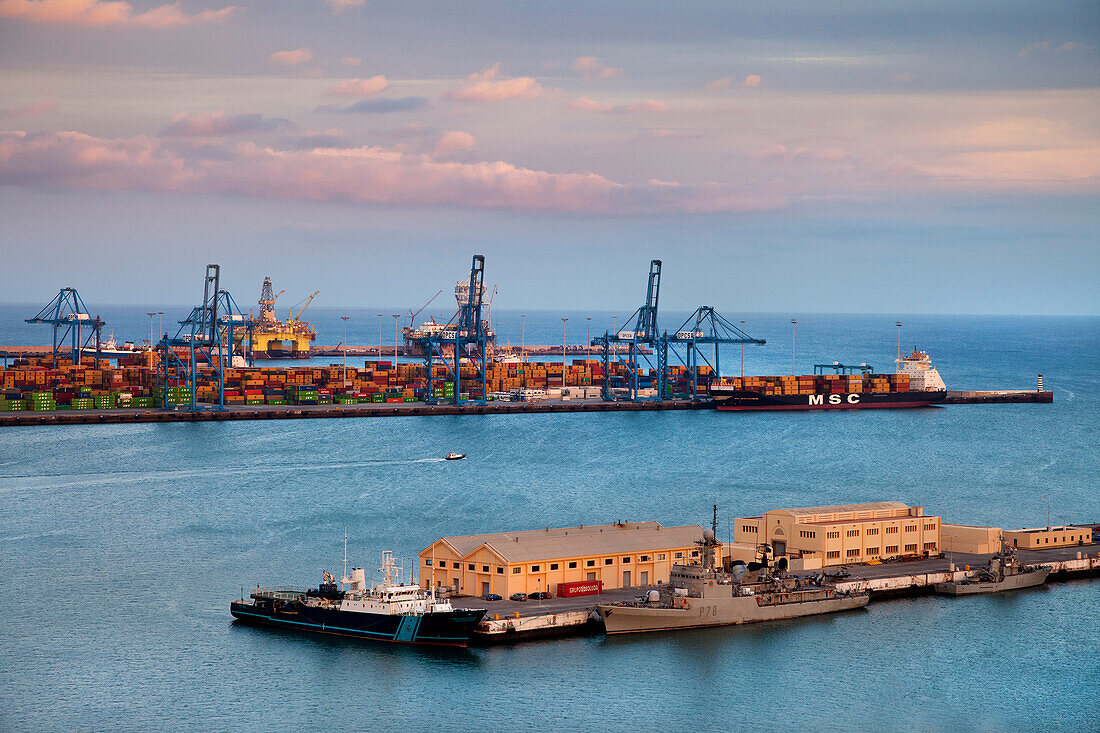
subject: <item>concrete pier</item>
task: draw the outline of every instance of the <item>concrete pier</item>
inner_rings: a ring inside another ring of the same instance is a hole
[[[1053,391],[1027,390],[989,390],[987,391],[948,391],[943,404],[983,404],[1006,403],[1053,403]]]

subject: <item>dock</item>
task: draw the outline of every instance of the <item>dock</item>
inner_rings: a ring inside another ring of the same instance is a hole
[[[633,600],[658,585],[610,590],[598,595],[553,599],[541,602],[489,601],[474,597],[457,597],[453,601],[457,607],[489,609],[488,613],[477,628],[472,641],[480,645],[510,644],[549,638],[600,634],[604,630],[595,613],[595,605]],[[834,584],[838,590],[869,590],[872,603],[891,599],[934,594],[935,583],[975,577],[991,556],[954,553],[951,558],[945,557],[907,562],[884,563],[876,566],[864,565],[848,566],[849,577]],[[1052,569],[1047,584],[1079,579],[1100,577],[1100,544],[1038,550],[1019,550],[1018,555],[1023,563],[1049,565]]]
[[[984,404],[1007,403],[1053,403],[1053,392],[1040,390],[990,390],[988,391],[948,391],[947,396],[942,404]]]

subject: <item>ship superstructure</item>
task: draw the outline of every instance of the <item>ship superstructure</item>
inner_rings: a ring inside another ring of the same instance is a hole
[[[308,358],[311,345],[316,335],[309,322],[300,319],[319,291],[314,291],[304,302],[295,315],[293,308],[288,308],[288,316],[285,322],[278,319],[275,310],[275,303],[284,290],[274,293],[271,277],[265,277],[262,286],[261,293],[258,303],[260,308],[259,318],[253,319],[251,350],[255,359],[294,358]],[[241,341],[248,338],[242,333]],[[244,349],[243,342],[239,348]]]
[[[897,359],[897,374],[909,376],[909,388],[913,391],[946,391],[946,385],[936,369],[932,367],[930,359],[926,352],[915,349],[910,355]]]
[[[401,330],[407,355],[412,356],[421,354],[423,341],[430,336],[452,338],[458,328],[457,314],[445,323],[440,323],[431,317],[417,326],[411,323]],[[495,285],[488,301],[484,299],[486,285],[482,284],[480,288],[482,320],[482,326],[485,333],[487,348],[491,349],[496,342],[496,335],[491,326],[491,308],[497,289]],[[459,309],[470,303],[470,282],[461,280],[456,282],[454,293],[456,303]]]

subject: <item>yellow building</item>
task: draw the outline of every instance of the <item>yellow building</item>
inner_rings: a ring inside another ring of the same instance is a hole
[[[493,592],[506,598],[515,593],[550,592],[556,596],[558,583],[582,581],[602,581],[604,589],[637,586],[667,582],[673,563],[699,562],[699,547],[694,543],[702,538],[703,528],[697,525],[665,528],[656,522],[623,523],[441,538],[419,553],[419,576],[422,587],[450,587],[458,595],[482,595]]]
[[[1022,549],[1041,549],[1089,544],[1092,544],[1092,527],[1065,526],[1004,530],[1005,544]]]
[[[858,563],[900,556],[931,556],[940,554],[940,517],[924,516],[922,507],[912,507],[897,501],[771,510],[760,517],[738,518],[735,522],[734,543],[740,545],[770,545],[776,557],[819,559],[823,565]]]
[[[1001,550],[1002,530],[996,527],[977,526],[945,523],[941,527],[941,549],[946,552],[984,555],[996,553]]]

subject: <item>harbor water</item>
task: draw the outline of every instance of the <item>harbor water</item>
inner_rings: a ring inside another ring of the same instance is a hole
[[[414,568],[416,553],[437,536],[632,520],[703,524],[719,503],[723,539],[733,518],[780,507],[898,499],[954,521],[1012,527],[1099,520],[1100,319],[904,316],[902,348],[925,347],[951,389],[1033,388],[1038,371],[1055,396],[1054,405],[965,405],[917,410],[785,413],[647,412],[6,428],[0,437],[0,598],[0,730],[236,730],[240,729],[663,730],[705,726],[747,730],[1078,731],[1100,727],[1097,609],[1100,583],[1079,580],[1011,594],[965,598],[930,597],[875,603],[863,611],[811,619],[627,638],[594,637],[459,651],[389,646],[233,625],[228,604],[254,584],[317,584],[323,569],[340,573],[345,526],[350,559],[373,572],[387,548]],[[801,373],[817,362],[864,361],[889,372],[896,353],[895,316],[799,316],[795,355]],[[745,329],[770,343],[745,352],[748,373],[790,373],[790,318],[763,314]],[[534,314],[526,318],[527,343],[560,343],[559,314]],[[723,352],[723,372],[738,373],[740,349]],[[5,315],[0,341],[13,346],[17,329]],[[518,346],[520,329],[507,322],[501,336]],[[444,462],[451,450],[468,453],[466,461]],[[126,338],[149,332],[144,316]],[[569,341],[583,342],[583,325]]]

